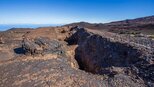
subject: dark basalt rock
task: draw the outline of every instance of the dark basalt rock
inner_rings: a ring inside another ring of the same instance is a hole
[[[39,54],[50,54],[48,53],[62,54],[63,52],[61,46],[62,46],[58,41],[54,40],[49,40],[48,38],[40,37],[35,39],[33,40],[35,41],[33,41],[26,39],[23,40],[22,47],[25,51],[26,54],[32,54],[30,55]]]
[[[70,37],[65,40],[67,43],[68,41],[68,45],[79,44],[79,43],[84,41],[88,36],[90,36],[91,33],[87,33],[85,29],[84,28],[80,28],[76,27],[70,30],[75,32],[74,33],[71,37]]]
[[[142,51],[134,47],[133,47],[129,44],[117,42],[113,42],[108,39],[103,37],[99,35],[88,32],[84,29],[77,29],[75,33],[70,37],[66,40],[70,46],[71,45],[77,44],[78,46],[75,51],[75,57],[79,65],[81,70],[86,70],[84,71],[90,72],[96,74],[105,74],[109,76],[110,77],[114,77],[115,74],[121,73],[129,75],[131,72],[131,74],[136,76],[136,78],[139,76],[143,78],[145,81],[151,85],[154,80],[153,79],[153,72],[154,68],[152,64],[145,60],[149,57],[147,55],[146,58],[143,57],[144,53],[142,53]],[[126,68],[130,68],[134,70],[128,70],[128,69],[125,71]],[[121,69],[118,71],[119,67]],[[113,68],[110,67],[115,67]],[[133,73],[134,72],[136,73]],[[148,81],[150,82],[147,82]]]

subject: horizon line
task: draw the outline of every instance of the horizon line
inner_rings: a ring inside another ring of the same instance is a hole
[[[51,25],[49,24],[54,25],[64,25],[74,23],[78,23],[82,22],[89,23],[99,23],[97,24],[104,23],[102,24],[106,23],[117,22],[119,21],[130,20],[141,18],[154,16],[154,15],[150,15],[148,16],[144,16],[133,18],[128,18],[119,20],[115,20],[103,22],[95,22],[85,21],[81,20],[83,21],[77,21],[65,23],[0,23],[0,25],[30,25],[28,24],[33,25]]]

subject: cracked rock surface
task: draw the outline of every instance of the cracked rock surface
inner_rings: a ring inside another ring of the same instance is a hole
[[[0,87],[142,87],[153,86],[153,62],[148,62],[142,59],[143,52],[133,47],[128,44],[122,44],[119,42],[116,43],[108,40],[100,35],[96,34],[93,32],[88,31],[82,28],[66,26],[64,27],[49,27],[34,29],[36,30],[30,29],[13,29],[8,31],[0,32],[0,36],[3,38],[3,43],[0,43]]]

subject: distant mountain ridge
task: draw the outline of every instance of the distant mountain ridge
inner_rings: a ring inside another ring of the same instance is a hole
[[[146,16],[148,17],[144,17],[133,19],[127,19],[125,20],[112,22],[108,23],[103,23],[105,24],[101,23],[94,23],[82,22],[74,23],[66,25],[64,26],[77,26],[84,27],[92,29],[102,30],[115,31],[115,32],[123,30],[129,30],[133,31],[132,30],[143,32],[143,33],[154,34],[154,16]]]
[[[107,23],[105,24],[118,24],[125,23],[123,24],[129,23],[142,24],[154,24],[154,16],[146,16],[148,17],[144,17],[133,19],[128,19],[120,21],[118,21]]]
[[[69,24],[67,25],[74,26],[82,26],[80,27],[85,26],[86,27],[87,26],[91,26],[104,25],[113,25],[126,24],[154,24],[154,16],[146,16],[148,17],[144,17],[133,19],[128,19],[120,21],[116,21],[108,23],[103,23],[105,24],[101,23],[94,23],[82,22],[78,22]]]

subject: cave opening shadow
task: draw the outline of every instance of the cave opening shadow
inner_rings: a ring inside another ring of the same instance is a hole
[[[19,48],[15,48],[14,51],[16,54],[25,54],[25,50],[21,47],[17,47]]]

